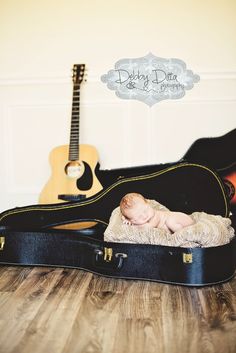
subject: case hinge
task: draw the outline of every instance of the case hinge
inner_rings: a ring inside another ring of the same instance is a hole
[[[4,249],[5,241],[5,237],[4,236],[0,236],[0,251]]]

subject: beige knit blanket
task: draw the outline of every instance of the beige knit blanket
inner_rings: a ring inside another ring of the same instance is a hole
[[[181,229],[173,234],[166,230],[155,228],[143,228],[139,226],[129,225],[123,224],[121,217],[120,207],[117,207],[112,213],[110,219],[109,224],[104,234],[104,241],[110,242],[114,242],[146,244],[150,244],[181,247],[208,247],[219,246],[230,242],[235,235],[234,230],[231,226],[231,220],[218,215],[212,215],[202,212],[195,212],[190,215],[196,223],[192,225]],[[149,200],[150,204],[155,208],[159,210],[169,211],[168,209],[154,200]]]

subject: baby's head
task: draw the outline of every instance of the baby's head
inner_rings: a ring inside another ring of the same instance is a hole
[[[124,196],[121,200],[120,205],[120,209],[122,214],[125,218],[126,219],[132,223],[130,224],[140,225],[145,224],[153,215],[154,211],[147,201],[141,194],[135,193],[129,193]]]

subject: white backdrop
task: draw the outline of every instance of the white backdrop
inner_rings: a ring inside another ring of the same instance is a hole
[[[1,194],[0,209],[36,203],[40,192],[50,175],[48,156],[52,148],[69,142],[72,95],[71,70],[74,64],[85,63],[88,69],[87,81],[81,86],[81,117],[80,142],[94,145],[98,150],[102,170],[127,166],[177,161],[182,157],[193,142],[198,138],[220,136],[236,127],[236,2],[232,0],[218,0],[198,1],[181,0],[172,3],[159,0],[142,1],[74,0],[44,0],[39,2],[35,0],[1,0],[0,5],[0,78],[0,190]],[[182,59],[201,79],[182,99],[174,101],[163,101],[150,108],[142,102],[121,100],[100,81],[100,76],[112,68],[118,59],[144,56],[149,52],[161,57]]]

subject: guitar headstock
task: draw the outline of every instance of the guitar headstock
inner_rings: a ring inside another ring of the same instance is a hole
[[[73,67],[73,77],[72,77],[74,84],[81,84],[84,78],[85,72],[85,64],[75,64]]]

